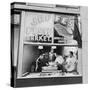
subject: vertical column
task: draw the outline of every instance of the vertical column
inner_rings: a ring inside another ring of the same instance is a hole
[[[55,14],[53,14],[53,30],[52,34],[53,32],[52,39],[52,44],[54,44],[54,24],[55,18]]]
[[[23,44],[24,32],[25,20],[25,11],[22,11],[21,16],[21,22],[20,35],[19,46],[19,50],[18,63],[17,61],[18,65],[18,69],[17,73],[18,77],[21,77],[22,75],[22,65],[23,53]]]

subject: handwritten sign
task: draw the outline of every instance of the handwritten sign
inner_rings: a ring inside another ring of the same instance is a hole
[[[30,12],[26,12],[25,19],[25,39],[26,41],[35,42],[44,42],[51,43],[52,41],[53,34],[53,30],[54,22],[53,23],[54,15],[53,14],[39,13]]]

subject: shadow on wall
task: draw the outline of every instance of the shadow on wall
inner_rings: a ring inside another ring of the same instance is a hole
[[[33,63],[34,65],[37,58],[38,58],[39,54],[38,46],[26,45],[24,45],[23,59],[22,64],[22,72],[23,74],[27,72],[31,72],[31,67]]]

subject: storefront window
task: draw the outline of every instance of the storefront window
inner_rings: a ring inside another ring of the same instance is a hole
[[[54,13],[43,13],[29,12],[25,12],[25,20],[23,45],[23,51],[22,70],[22,77],[25,78],[30,78],[49,77],[53,77],[72,76],[77,76],[82,74],[81,69],[81,61],[80,57],[82,57],[77,53],[81,53],[82,42],[81,38],[81,34],[79,29],[80,22],[78,22],[78,17],[81,17],[77,15],[58,14]]]

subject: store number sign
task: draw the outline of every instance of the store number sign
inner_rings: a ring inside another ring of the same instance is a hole
[[[53,23],[54,15],[52,14],[38,13],[30,12],[26,12],[25,19],[25,39],[26,41],[35,42],[44,42],[51,43],[52,41],[53,34],[53,30],[54,22]]]

